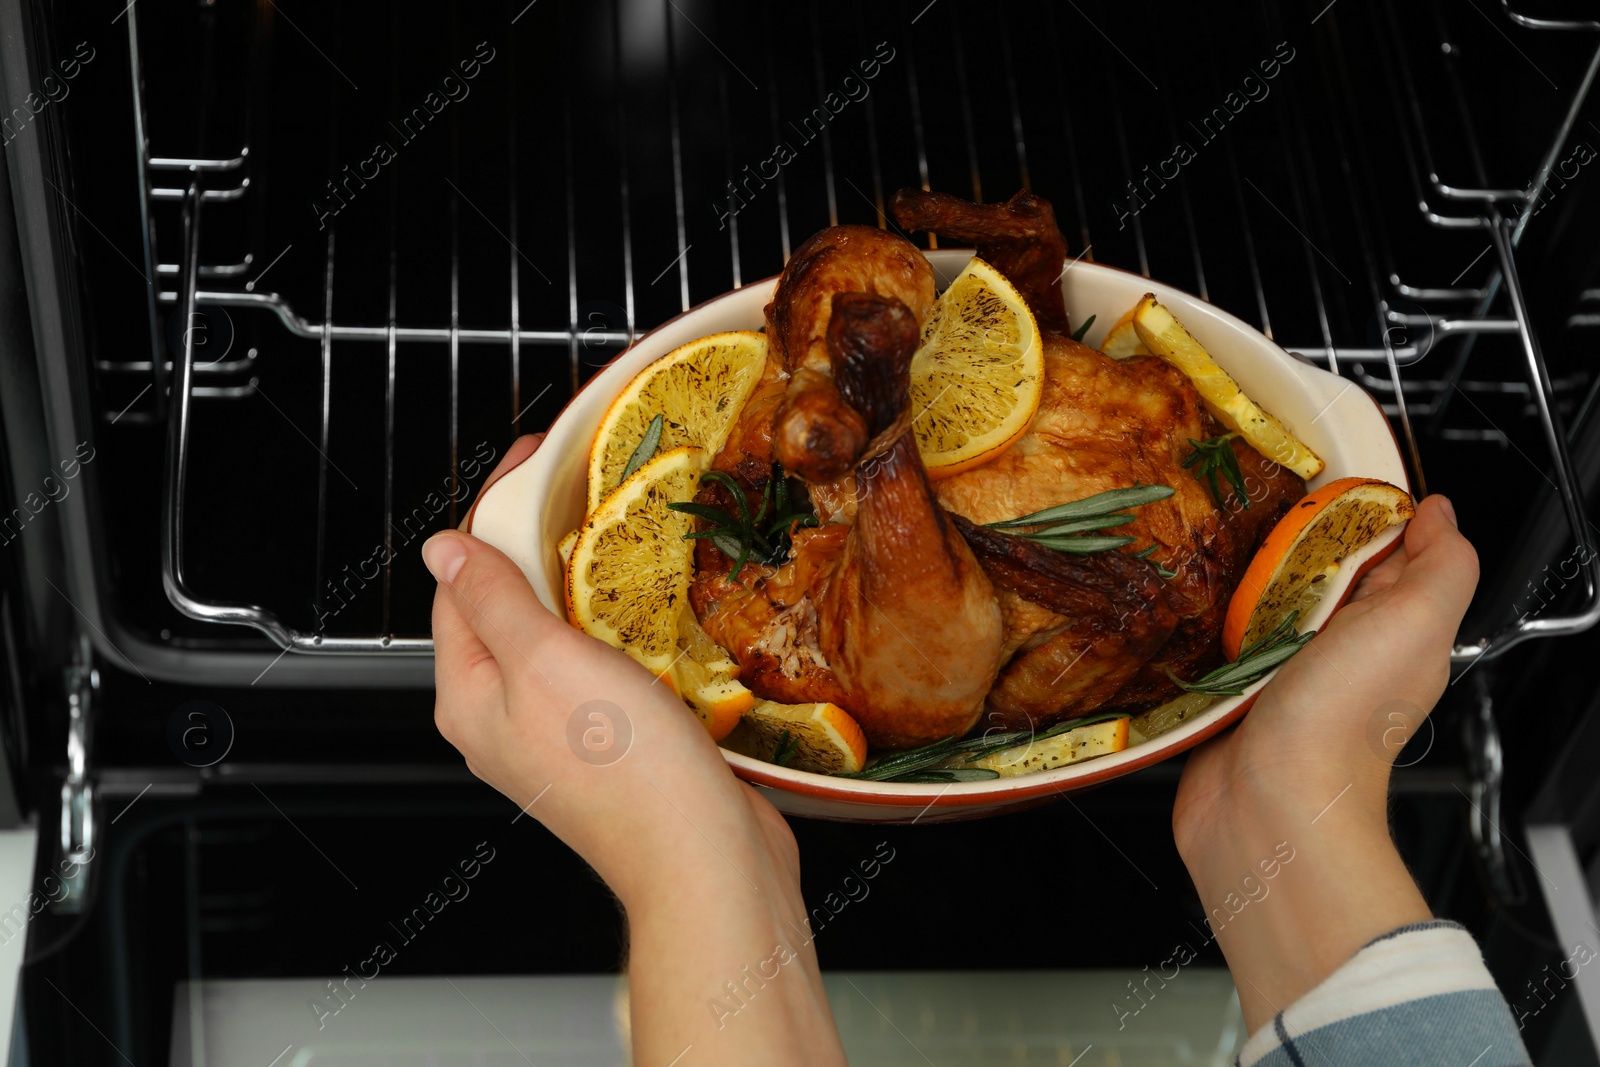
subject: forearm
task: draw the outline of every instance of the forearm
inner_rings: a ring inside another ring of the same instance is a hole
[[[770,867],[759,851],[733,852],[719,870],[680,869],[669,874],[641,900],[627,902],[630,938],[629,974],[634,1063],[661,1067],[670,1064],[841,1064],[845,1061],[822,984],[797,885]]]
[[[1248,1031],[1252,1033],[1332,974],[1370,940],[1405,924],[1427,920],[1431,913],[1388,836],[1381,795],[1345,795],[1311,820],[1302,812],[1256,805],[1213,837],[1203,854],[1185,857],[1212,929],[1234,977]]]

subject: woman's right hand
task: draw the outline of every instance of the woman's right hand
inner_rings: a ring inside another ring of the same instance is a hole
[[[1432,916],[1390,840],[1387,817],[1388,785],[1392,762],[1438,700],[1449,679],[1451,647],[1477,581],[1477,555],[1458,530],[1453,509],[1444,497],[1423,499],[1396,552],[1361,579],[1351,599],[1310,643],[1278,671],[1239,726],[1193,751],[1183,771],[1173,817],[1175,837],[1238,985],[1247,1024],[1252,1031],[1325,978],[1372,937]]]

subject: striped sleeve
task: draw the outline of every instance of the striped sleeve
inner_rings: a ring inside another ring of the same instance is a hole
[[[1320,1063],[1365,1064],[1452,1063],[1473,1067],[1524,1067],[1531,1064],[1512,1014],[1487,969],[1475,940],[1459,924],[1440,920],[1401,927],[1370,942],[1336,972],[1253,1034],[1239,1053],[1238,1067],[1312,1067]]]

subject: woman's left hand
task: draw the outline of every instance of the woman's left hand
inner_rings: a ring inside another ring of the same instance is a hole
[[[432,536],[421,551],[439,585],[433,610],[438,728],[466,759],[469,769],[559,836],[600,874],[628,911],[632,943],[635,1051],[650,1047],[667,1063],[687,1043],[707,1041],[705,1005],[741,967],[769,958],[780,938],[795,941],[799,966],[785,993],[768,998],[771,1010],[695,1062],[785,1062],[767,1040],[786,1031],[780,1019],[820,1018],[833,1033],[812,950],[793,931],[805,929],[797,848],[785,820],[753,789],[737,780],[696,716],[667,685],[629,657],[574,628],[543,606],[516,564],[497,549],[463,532],[447,531]],[[524,436],[511,447],[484,487],[530,456],[542,439]],[[789,1047],[817,1051],[813,1032]]]

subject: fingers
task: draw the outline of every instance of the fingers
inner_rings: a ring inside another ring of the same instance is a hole
[[[422,553],[429,570],[448,590],[455,610],[479,642],[494,657],[503,676],[511,680],[549,681],[534,659],[538,646],[566,631],[567,627],[540,603],[521,571],[501,552],[475,537],[450,530],[436,534],[423,546]],[[443,618],[452,650],[470,657],[471,649],[460,633],[450,630],[451,619],[436,603],[435,622]]]
[[[441,583],[437,589],[432,612],[432,629],[435,652],[436,687],[440,708],[469,704],[475,706],[484,698],[484,686],[499,683],[500,675],[494,656],[478,637],[460,608],[457,596],[449,587]],[[436,712],[436,720],[449,740],[450,735]]]
[[[1435,494],[1422,500],[1405,533],[1406,564],[1395,583],[1396,594],[1421,596],[1431,602],[1441,618],[1453,630],[1468,609],[1478,578],[1478,562],[1476,552],[1457,527],[1454,509],[1445,497]]]

